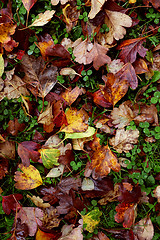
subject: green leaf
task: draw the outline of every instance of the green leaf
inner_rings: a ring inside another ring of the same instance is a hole
[[[45,167],[45,168],[49,169],[53,167],[54,165],[58,166],[60,164],[57,162],[60,155],[60,150],[56,149],[41,149],[40,152],[43,164]]]
[[[152,78],[152,82],[155,82],[159,80],[160,78],[160,71],[154,71],[154,74]]]
[[[82,215],[83,223],[83,224],[86,230],[91,233],[93,232],[95,228],[98,224],[100,221],[100,217],[102,214],[102,212],[98,209],[100,208],[95,208],[95,209],[91,211],[87,214],[83,216]]]
[[[87,130],[85,132],[71,133],[65,133],[65,139],[69,138],[70,139],[77,139],[81,138],[90,137],[93,135],[94,135],[95,131],[95,128],[89,126]]]

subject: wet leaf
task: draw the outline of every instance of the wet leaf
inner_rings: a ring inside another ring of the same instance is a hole
[[[18,164],[19,167],[22,172],[18,171],[15,172],[14,179],[17,183],[15,183],[15,187],[18,189],[24,190],[28,190],[36,188],[41,185],[43,183],[39,172],[34,166],[30,165],[29,167],[26,167],[22,164]]]
[[[20,209],[20,205],[18,201],[22,199],[24,197],[20,194],[13,194],[6,196],[2,196],[2,204],[3,210],[8,216],[11,212],[12,209],[14,212],[19,209]]]

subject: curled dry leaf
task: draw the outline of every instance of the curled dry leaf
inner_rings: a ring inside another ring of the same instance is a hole
[[[33,196],[35,195],[31,196],[27,194],[27,197],[31,199],[32,201],[37,207],[46,208],[50,207],[50,204],[48,203],[44,203],[43,200],[44,199],[42,199],[38,196]]]
[[[39,171],[33,166],[31,164],[29,167],[25,167],[23,164],[19,164],[18,166],[21,170],[23,172],[17,171],[15,172],[14,179],[17,183],[15,183],[15,187],[18,189],[24,190],[28,190],[33,189],[43,184]]]
[[[118,153],[122,153],[124,151],[126,154],[130,150],[134,148],[134,143],[135,145],[138,141],[139,133],[138,129],[134,130],[117,129],[116,133],[115,137],[114,137],[109,140],[109,144],[113,146],[113,147]]]
[[[146,218],[142,219],[137,223],[135,225],[133,229],[134,235],[138,237],[138,240],[152,240],[154,235],[154,229],[151,219],[148,217],[144,217]]]
[[[76,72],[73,68],[67,67],[69,68],[62,68],[60,71],[60,75],[65,75],[65,76],[69,75],[72,80],[75,76],[76,75],[77,75],[81,77],[81,75]]]
[[[49,22],[53,16],[55,12],[55,10],[50,10],[52,11],[48,10],[43,13],[38,14],[37,18],[38,17],[29,27],[32,27],[43,26]]]

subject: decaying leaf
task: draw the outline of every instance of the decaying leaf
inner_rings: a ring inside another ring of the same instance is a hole
[[[125,130],[124,128],[122,129],[118,129],[116,132],[116,133],[115,137],[111,138],[109,141],[110,145],[112,145],[115,150],[119,153],[125,152],[129,152],[129,150],[133,149],[135,144],[138,142],[139,133],[138,129],[134,130]]]
[[[38,14],[37,18],[38,17],[29,27],[32,27],[43,26],[49,22],[53,16],[55,12],[55,10],[51,10],[51,11],[49,10],[47,10],[43,13]]]
[[[42,224],[43,212],[41,209],[32,207],[22,207],[17,214],[17,218],[20,218],[21,220],[22,225],[23,223],[27,224],[27,225],[29,229],[29,236],[34,236],[37,230],[37,226],[41,226]]]
[[[3,141],[5,142],[0,142],[0,158],[2,158],[15,159],[15,152],[16,154],[15,149],[15,142],[11,141]]]
[[[154,235],[154,229],[151,219],[148,217],[146,217],[142,219],[137,223],[135,224],[133,229],[134,235],[138,237],[139,240],[152,240]]]
[[[48,169],[52,168],[54,164],[55,165],[57,166],[59,165],[58,160],[58,159],[60,155],[60,151],[57,149],[40,149],[39,152],[40,152],[42,161],[44,166]]]
[[[33,189],[43,184],[39,171],[33,166],[31,164],[29,167],[25,167],[23,164],[19,164],[19,168],[20,168],[22,172],[18,171],[15,172],[14,179],[16,181],[15,186],[18,189],[24,190],[28,190]]]
[[[85,215],[82,215],[83,222],[83,226],[88,232],[92,233],[100,221],[100,217],[102,214],[102,213],[99,209],[98,207],[97,209],[95,209],[91,211]]]
[[[8,22],[10,23],[4,23],[6,24],[1,23],[0,26],[0,43],[4,44],[10,41],[11,39],[10,35],[13,35],[15,32],[15,28],[16,30],[17,25],[12,23],[13,22]]]
[[[44,203],[43,200],[44,199],[42,199],[38,196],[33,196],[35,195],[31,196],[27,194],[27,197],[31,199],[32,201],[37,207],[46,208],[50,207],[50,204],[48,203]]]

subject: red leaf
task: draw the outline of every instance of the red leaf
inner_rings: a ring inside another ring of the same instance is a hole
[[[24,166],[28,167],[30,164],[30,159],[35,162],[37,162],[39,160],[40,154],[37,150],[40,148],[40,145],[32,141],[25,141],[21,143],[18,146],[18,154],[20,157]]]
[[[46,49],[46,55],[51,56],[59,57],[65,59],[70,59],[70,54],[61,44],[57,44],[52,48],[50,48]]]
[[[104,97],[104,96],[100,90],[97,91],[92,94],[94,103],[99,105],[105,108],[109,108],[112,107],[112,104],[107,101]]]
[[[142,44],[145,40],[144,36],[143,38],[139,38],[133,39],[125,40],[119,45],[117,49],[121,51],[119,55],[119,58],[125,63],[129,62],[131,63],[135,62],[137,55],[138,52],[140,56],[143,57],[145,56],[148,49],[144,48],[142,45]]]
[[[20,194],[13,194],[6,196],[2,196],[2,204],[3,210],[8,216],[11,212],[11,210],[16,211],[16,207],[17,208],[19,209],[20,207],[20,203],[19,205],[18,200],[20,200],[24,197]]]

